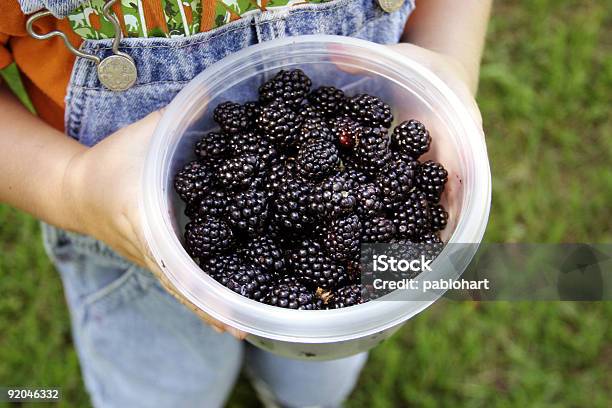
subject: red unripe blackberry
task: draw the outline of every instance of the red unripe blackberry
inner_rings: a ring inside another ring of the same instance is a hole
[[[418,166],[418,162],[401,158],[389,162],[382,168],[376,181],[381,190],[381,194],[384,205],[388,208],[392,207],[396,204],[404,201],[413,189],[415,174]]]
[[[281,273],[285,271],[285,261],[283,252],[273,239],[267,236],[261,236],[250,240],[249,240],[246,246],[245,255],[254,263],[266,271],[274,273]]]
[[[350,118],[345,116],[340,116],[335,118],[330,119],[329,124],[330,130],[335,137],[342,148],[351,149],[357,145],[359,140],[362,128],[362,125]]]
[[[356,260],[359,256],[361,243],[360,239],[362,231],[362,225],[358,215],[351,215],[346,217],[334,220],[329,227],[327,234],[323,243],[328,254],[334,259],[339,261]]]
[[[335,170],[339,163],[338,150],[332,143],[322,140],[312,139],[300,147],[297,158],[297,168],[300,175],[309,180],[318,180],[328,175]]]
[[[332,298],[333,307],[337,309],[340,308],[348,307],[360,304],[367,302],[367,292],[364,286],[360,284],[353,284],[337,289]]]
[[[207,193],[213,183],[213,178],[210,169],[199,161],[192,161],[183,167],[176,175],[174,181],[174,187],[181,199],[187,203],[190,203]]]
[[[437,204],[430,206],[430,217],[431,221],[430,222],[432,230],[435,231],[443,230],[446,226],[448,221],[448,214],[440,204]]]
[[[437,203],[440,199],[440,197],[444,189],[445,184],[448,178],[448,173],[441,164],[430,160],[428,160],[419,166],[416,173],[416,181],[418,188],[426,194],[428,199],[432,203]]]
[[[344,112],[349,116],[366,126],[372,127],[376,127],[380,126],[388,129],[391,125],[393,118],[391,108],[378,97],[366,94],[360,94],[347,100],[344,106]]]
[[[329,86],[323,86],[314,90],[308,97],[308,99],[313,106],[327,117],[331,117],[337,114],[341,110],[346,99],[343,91],[337,88]]]
[[[310,79],[301,69],[294,69],[292,70],[281,70],[271,79],[260,86],[259,90],[260,100],[265,103],[271,102],[275,100],[280,100],[289,105],[297,106],[302,102],[309,92],[312,84]]]
[[[422,123],[413,119],[408,121],[405,121],[395,127],[391,136],[393,144],[397,149],[400,152],[416,159],[429,150],[431,141],[431,137],[428,131]]]
[[[311,240],[305,240],[297,248],[289,252],[288,260],[295,276],[301,281],[310,287],[314,289],[318,288],[329,289],[344,285],[348,279],[345,268],[332,259],[324,250],[319,243]]]
[[[429,204],[424,193],[414,190],[405,202],[397,206],[393,213],[393,221],[396,227],[397,236],[400,238],[406,238],[413,239],[430,229],[430,221]]]
[[[363,223],[363,228],[361,238],[363,243],[383,243],[390,242],[395,236],[396,232],[396,228],[392,220],[384,217],[374,217],[376,218],[366,219]]]
[[[266,194],[262,191],[250,189],[238,193],[229,200],[229,204],[227,212],[230,224],[235,228],[245,231],[250,235],[255,235],[261,233],[264,229],[268,216],[268,204]]]
[[[257,156],[253,155],[245,155],[229,159],[220,167],[218,175],[219,180],[219,184],[228,189],[239,189],[249,187],[257,174],[259,169],[259,160]]]
[[[212,218],[208,218],[195,222],[191,222],[186,225],[185,230],[185,245],[187,250],[191,256],[199,258],[206,258],[223,252],[233,246],[234,242],[232,231],[227,223],[218,219]]]
[[[251,121],[244,106],[234,102],[228,101],[220,104],[214,109],[213,117],[223,131],[228,134],[232,134],[247,130],[251,126]]]
[[[302,284],[299,280],[292,276],[287,276],[272,285],[268,295],[265,300],[267,304],[284,308],[302,310],[315,310],[320,309],[319,302],[314,294],[306,285]]]
[[[296,143],[301,127],[302,121],[302,117],[293,111],[288,105],[281,101],[276,100],[261,108],[255,121],[258,128],[265,138],[267,138],[271,143],[284,148],[292,146]]]

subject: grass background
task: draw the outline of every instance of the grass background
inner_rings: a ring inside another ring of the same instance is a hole
[[[520,0],[495,3],[482,70],[479,103],[483,114],[493,174],[493,207],[486,240],[492,242],[612,242],[612,122],[610,118],[612,87],[612,2],[593,0]],[[399,333],[373,351],[348,407],[447,406],[492,407],[611,407],[612,383],[612,303],[513,302],[479,303],[440,301],[407,323]],[[0,385],[39,386],[62,386],[64,398],[59,407],[83,407],[89,405],[71,340],[69,322],[59,279],[43,252],[37,221],[6,206],[0,206]],[[228,405],[232,407],[259,407],[246,380],[240,380]],[[10,71],[5,77],[14,82]]]

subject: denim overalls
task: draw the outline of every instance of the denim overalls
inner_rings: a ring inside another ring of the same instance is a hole
[[[61,274],[71,315],[74,340],[80,359],[83,376],[94,405],[98,407],[214,407],[222,405],[230,392],[245,356],[247,373],[252,377],[257,390],[285,406],[339,406],[350,392],[366,359],[366,354],[329,362],[307,362],[285,359],[245,345],[226,334],[217,334],[163,290],[150,273],[126,261],[102,243],[90,238],[43,225],[46,249]],[[380,43],[395,43],[399,40],[408,16],[414,7],[414,0],[406,0],[398,11],[387,13],[373,0],[333,0],[325,3],[299,5],[251,13],[241,19],[207,32],[184,38],[130,38],[122,41],[120,50],[130,55],[137,65],[138,77],[135,85],[123,92],[110,92],[99,83],[94,64],[82,58],[76,59],[66,99],[65,127],[67,134],[86,146],[92,146],[117,130],[168,104],[187,82],[216,61],[247,46],[281,37],[305,34],[332,34],[357,37]],[[23,10],[29,13],[44,7],[59,16],[66,15],[81,0],[20,0]],[[81,50],[103,57],[111,54],[111,40],[86,40]]]

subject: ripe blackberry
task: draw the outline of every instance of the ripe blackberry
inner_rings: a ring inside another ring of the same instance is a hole
[[[359,284],[353,284],[346,286],[342,287],[336,290],[335,294],[333,296],[332,301],[333,307],[337,309],[340,308],[348,307],[360,304],[367,302],[367,291],[363,285]]]
[[[326,141],[313,139],[301,146],[297,158],[297,167],[299,174],[308,179],[313,180],[320,179],[330,174],[337,166],[339,161],[337,148],[331,143]]]
[[[444,189],[445,184],[448,178],[448,174],[442,165],[434,161],[428,160],[419,166],[416,173],[416,181],[418,188],[426,194],[428,199],[432,203],[437,203]]]
[[[294,69],[292,70],[281,70],[271,79],[260,86],[259,90],[260,100],[265,103],[280,99],[287,104],[295,106],[300,104],[308,94],[312,83],[310,79],[301,69]]]
[[[268,272],[279,273],[283,272],[285,269],[285,261],[283,252],[280,248],[272,239],[265,235],[249,240],[246,246],[245,255],[257,265]]]
[[[280,185],[291,179],[296,178],[297,171],[296,168],[295,160],[284,157],[280,157],[277,161],[276,159],[265,174],[264,190],[268,193],[269,197],[276,195],[279,189]]]
[[[392,207],[395,203],[400,203],[406,199],[413,188],[416,169],[419,163],[415,161],[411,161],[402,158],[388,162],[382,169],[377,179],[377,183],[380,187],[383,202],[386,207]]]
[[[311,240],[305,240],[295,249],[289,252],[289,256],[288,261],[296,277],[305,284],[312,288],[332,289],[343,285],[347,280],[347,276],[345,268],[334,261],[323,249],[319,243]]]
[[[234,102],[227,101],[218,105],[214,110],[213,117],[223,131],[228,134],[234,134],[245,130],[250,126],[251,121],[244,106]]]
[[[384,217],[377,217],[368,219],[363,222],[363,226],[361,238],[362,242],[373,243],[385,243],[391,241],[394,237],[396,232],[396,228],[392,220]]]
[[[228,215],[230,224],[236,228],[246,231],[250,235],[258,234],[263,231],[268,215],[268,206],[266,194],[262,191],[250,189],[239,193],[229,200]]]
[[[268,295],[265,300],[267,304],[284,308],[303,310],[315,310],[320,309],[319,302],[312,291],[293,276],[287,276],[272,285]]]
[[[368,177],[362,172],[352,167],[352,163],[348,163],[348,164],[349,165],[345,164],[345,168],[344,172],[345,172],[347,177],[353,181],[356,185],[357,186],[368,183]]]
[[[225,134],[217,132],[209,132],[204,135],[196,144],[194,149],[197,156],[205,163],[210,163],[220,158],[225,156],[228,148],[228,141]]]
[[[422,123],[413,119],[408,121],[405,121],[395,127],[391,136],[393,144],[401,153],[406,154],[416,159],[429,150],[431,141],[431,137],[428,131]]]
[[[351,215],[346,217],[337,219],[332,222],[330,226],[325,240],[324,245],[329,255],[333,258],[339,261],[356,260],[359,256],[361,243],[360,239],[362,231],[362,225],[358,215]]]
[[[254,121],[259,112],[260,107],[259,102],[255,101],[248,101],[243,105],[246,116],[251,123],[251,124],[255,122]]]
[[[436,232],[429,231],[421,234],[417,239],[419,244],[420,254],[424,255],[428,259],[435,259],[440,253],[443,249],[444,245],[438,233]]]
[[[278,155],[277,149],[266,139],[260,135],[250,131],[239,133],[234,135],[229,143],[229,151],[235,156],[239,156],[247,154],[257,156],[260,162],[260,166],[267,166],[275,160],[277,159]]]
[[[199,265],[204,272],[205,272],[216,280],[220,280],[223,276],[223,275],[232,274],[238,271],[243,264],[243,260],[236,253],[232,254],[220,255],[207,259]]]
[[[358,169],[370,176],[375,177],[390,159],[389,144],[389,139],[385,130],[381,128],[363,128],[361,134],[358,145],[354,149],[354,160]]]
[[[228,201],[227,193],[223,190],[214,189],[210,191],[199,199],[187,205],[185,212],[187,216],[193,219],[211,217],[222,218],[227,209]]]
[[[446,226],[448,221],[448,214],[440,204],[437,204],[430,206],[430,222],[432,230],[435,231],[443,230]]]
[[[393,213],[393,221],[396,227],[398,237],[413,239],[429,229],[430,227],[429,221],[430,217],[429,206],[426,195],[419,191],[413,191],[405,202],[397,206]]]
[[[329,122],[329,126],[332,133],[335,137],[342,148],[351,149],[358,144],[362,128],[362,127],[359,123],[348,117],[344,116],[340,116],[332,119]]]
[[[185,230],[185,242],[187,251],[194,257],[205,258],[221,253],[230,248],[233,244],[233,236],[230,227],[223,221],[213,218],[207,218],[196,222],[191,222],[186,225]]]
[[[220,185],[221,185],[228,189],[236,189],[248,187],[256,176],[259,169],[259,159],[254,155],[244,155],[238,157],[229,159],[220,167],[218,176]]]
[[[346,98],[344,92],[337,88],[329,86],[322,86],[313,91],[308,97],[308,99],[313,106],[327,117],[331,117],[337,114],[342,108]]]
[[[270,291],[270,286],[272,282],[272,275],[260,268],[254,265],[250,265],[242,264],[238,270],[231,273],[227,273],[220,276],[219,282],[231,290],[250,299],[259,301],[263,301]]]
[[[374,127],[380,126],[388,129],[391,125],[393,118],[391,108],[378,97],[366,94],[360,94],[352,98],[349,98],[344,105],[344,111],[347,115],[356,120],[365,126]]]
[[[213,178],[209,169],[199,161],[192,161],[183,167],[176,175],[174,181],[174,186],[176,191],[182,200],[189,204],[206,193],[213,184]]]
[[[302,145],[312,140],[319,140],[326,141],[335,145],[336,143],[336,139],[327,125],[323,120],[306,119],[302,124],[298,137],[297,142],[298,145]]]
[[[311,189],[309,185],[302,181],[295,178],[282,179],[278,185],[275,198],[272,202],[273,208],[272,214],[274,223],[288,232],[295,233],[301,232],[307,229],[311,223],[312,219],[308,211],[309,201],[311,194]]]
[[[321,183],[315,187],[311,198],[310,207],[313,213],[319,216],[330,219],[338,218],[342,215],[352,213],[357,203],[357,199],[354,191],[355,187],[355,183],[345,172],[339,172],[326,179]]]
[[[259,113],[255,120],[256,125],[267,139],[272,143],[282,147],[289,147],[295,143],[299,134],[302,122],[302,118],[290,108],[290,106],[281,101],[274,101],[269,104],[261,108]]]
[[[366,183],[364,184],[358,184],[355,190],[355,194],[357,199],[357,203],[356,210],[359,215],[364,218],[371,218],[380,213],[383,208],[382,196],[381,190],[375,183]]]

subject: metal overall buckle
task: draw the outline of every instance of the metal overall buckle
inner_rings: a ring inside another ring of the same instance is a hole
[[[137,71],[135,63],[131,56],[118,50],[120,42],[123,38],[121,27],[115,15],[110,9],[117,0],[107,0],[102,10],[105,18],[112,23],[115,34],[112,45],[112,50],[113,54],[103,59],[95,55],[86,53],[72,46],[67,37],[63,32],[56,30],[43,34],[36,33],[33,28],[33,24],[39,19],[53,14],[49,11],[42,11],[34,14],[28,18],[26,25],[26,29],[30,36],[39,40],[44,40],[57,36],[61,38],[70,52],[78,57],[93,61],[96,65],[98,78],[105,87],[112,91],[123,91],[128,89],[136,83],[137,75]]]

